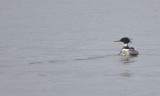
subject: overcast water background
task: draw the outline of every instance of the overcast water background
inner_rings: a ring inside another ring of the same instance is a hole
[[[1,96],[160,96],[160,38],[160,0],[1,0],[0,3],[0,92]],[[122,43],[115,43],[114,40],[117,40],[125,36],[127,36],[133,39],[130,45],[135,47],[140,53],[138,57],[127,57],[119,56],[118,54],[123,45]]]

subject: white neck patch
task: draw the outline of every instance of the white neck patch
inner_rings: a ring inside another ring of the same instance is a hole
[[[127,44],[122,45],[125,47],[126,47],[129,45]]]

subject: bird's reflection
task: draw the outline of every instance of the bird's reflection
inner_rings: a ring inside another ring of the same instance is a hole
[[[121,66],[125,66],[125,70],[124,68],[123,72],[120,73],[120,76],[125,77],[132,77],[133,75],[133,74],[129,67],[131,64],[132,63],[136,62],[135,61],[135,56],[121,56],[120,61],[123,65]],[[126,67],[126,65],[127,65],[127,66]]]
[[[125,71],[121,73],[120,76],[125,77],[132,77],[133,75],[133,73],[129,70],[123,70]]]
[[[125,64],[129,64],[135,62],[134,58],[138,56],[122,56],[120,60],[121,62],[121,63]]]

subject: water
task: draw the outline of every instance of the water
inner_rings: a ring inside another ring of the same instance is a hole
[[[16,0],[12,1],[6,0],[1,0],[0,3],[0,47],[0,93],[4,96],[73,96],[152,96],[160,96],[160,66],[159,62],[160,52],[159,46],[160,16],[159,0],[97,0],[44,0]],[[136,57],[127,57],[119,56],[118,54],[122,46],[122,43],[115,43],[114,40],[117,40],[125,36],[127,36],[133,39],[132,43],[129,45],[134,47],[141,53]]]

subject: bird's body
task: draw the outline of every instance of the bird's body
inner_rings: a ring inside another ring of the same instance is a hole
[[[120,53],[120,55],[125,56],[129,56],[130,55],[134,56],[138,55],[138,51],[133,49],[122,49]]]
[[[121,39],[114,42],[123,42],[124,44],[124,45],[121,51],[120,50],[120,55],[125,56],[134,56],[138,55],[138,51],[133,48],[134,47],[129,47],[128,44],[129,43],[132,41],[127,37],[123,37],[125,38],[121,38]]]

